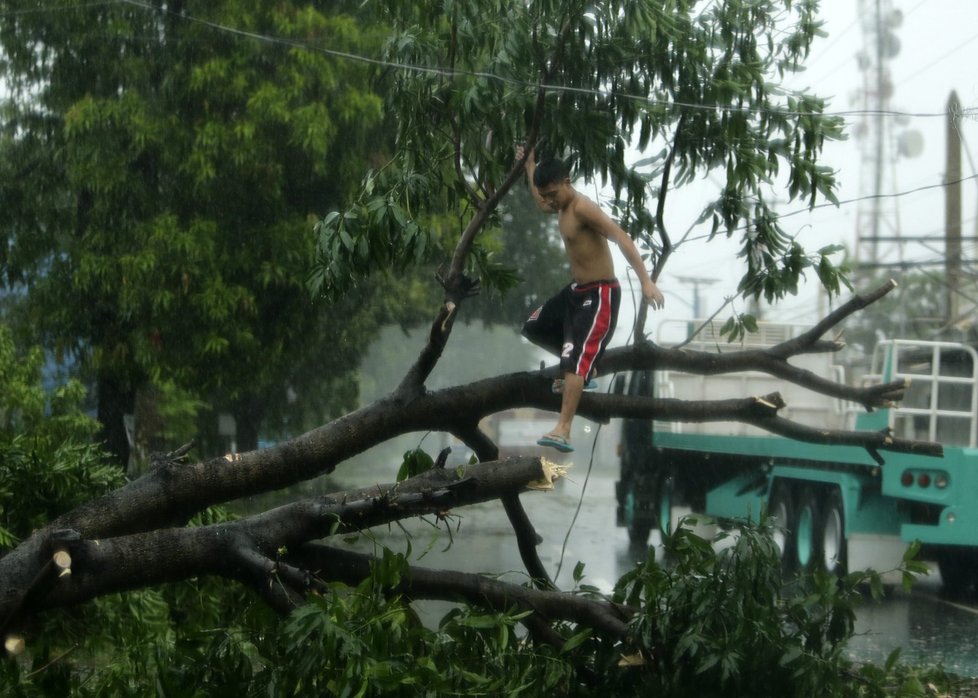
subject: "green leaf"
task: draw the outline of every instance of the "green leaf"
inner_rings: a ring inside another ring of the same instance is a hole
[[[405,452],[399,469],[396,478],[397,482],[419,475],[433,468],[434,462],[430,455],[419,448]]]
[[[568,653],[585,643],[590,638],[592,633],[590,629],[585,629],[569,637],[564,643],[561,648],[561,653]]]

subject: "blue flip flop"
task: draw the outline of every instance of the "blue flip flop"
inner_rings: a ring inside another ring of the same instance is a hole
[[[552,393],[557,394],[562,394],[564,386],[564,379],[555,379],[552,384]],[[597,380],[591,379],[583,386],[583,390],[587,392],[597,391],[598,387]]]
[[[537,441],[537,444],[541,446],[551,447],[563,453],[574,452],[574,447],[569,443],[568,439],[556,434],[548,434]]]

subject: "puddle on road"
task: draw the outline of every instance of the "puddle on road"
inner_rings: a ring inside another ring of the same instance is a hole
[[[850,643],[850,654],[855,659],[882,663],[895,648],[902,647],[901,660],[905,663],[924,666],[942,665],[946,671],[966,677],[978,677],[978,610],[945,602],[936,595],[936,585],[932,583],[910,595],[896,589],[880,604],[869,602],[857,612],[856,636]]]

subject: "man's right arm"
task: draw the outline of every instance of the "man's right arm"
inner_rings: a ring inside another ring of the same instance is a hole
[[[534,183],[534,175],[536,164],[535,152],[531,148],[527,153],[523,146],[518,146],[516,150],[516,156],[517,160],[522,159],[525,152],[526,158],[524,167],[527,177],[529,190],[539,209],[548,213],[553,213],[553,209],[546,203],[540,195]]]

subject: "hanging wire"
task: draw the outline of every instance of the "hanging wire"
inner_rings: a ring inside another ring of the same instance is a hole
[[[652,105],[676,106],[691,110],[714,111],[717,106],[659,99],[615,91],[536,82],[509,77],[481,71],[463,70],[439,66],[429,66],[385,60],[347,51],[343,51],[316,46],[307,42],[279,37],[229,26],[164,7],[156,7],[140,0],[115,0],[115,2],[91,2],[76,7],[83,8],[125,4],[151,12],[165,13],[186,22],[208,27],[214,30],[257,41],[312,51],[339,59],[353,61],[385,68],[445,77],[462,76],[495,81],[510,85],[533,90],[543,89],[549,92],[607,97],[643,102]],[[783,109],[767,109],[730,105],[727,110],[755,114],[774,114],[797,117],[810,116],[860,116],[879,115],[910,118],[944,118],[945,112],[908,112],[889,110],[855,110],[820,112],[809,112]],[[47,5],[30,10],[0,12],[0,17],[40,12],[64,12],[64,6]],[[962,111],[964,115],[978,114],[978,108],[969,108]]]

